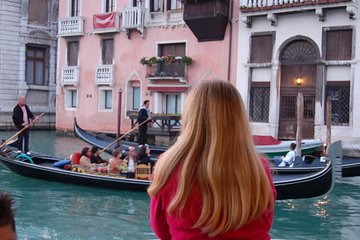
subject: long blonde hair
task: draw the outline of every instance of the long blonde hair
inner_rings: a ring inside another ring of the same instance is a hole
[[[271,184],[254,145],[246,112],[240,95],[236,88],[229,83],[218,80],[202,82],[188,97],[185,104],[182,122],[182,132],[177,141],[168,151],[163,154],[156,164],[153,182],[148,190],[149,196],[156,196],[165,184],[177,167],[181,166],[178,184],[176,193],[167,209],[168,215],[181,214],[192,188],[196,183],[200,188],[202,199],[202,207],[200,216],[194,227],[199,228],[210,236],[215,236],[225,232],[235,230],[257,218],[268,208],[273,208],[274,200]]]

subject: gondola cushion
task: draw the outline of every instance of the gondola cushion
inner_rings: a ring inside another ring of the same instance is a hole
[[[72,162],[69,160],[61,160],[63,161],[59,161],[57,162],[52,165],[53,167],[64,168],[64,166],[69,164]]]
[[[80,164],[80,160],[81,154],[79,152],[75,152],[70,155],[71,164],[74,165],[78,165]]]

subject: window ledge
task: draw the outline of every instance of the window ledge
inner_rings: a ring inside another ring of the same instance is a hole
[[[326,61],[325,59],[324,64],[327,65],[347,65],[356,64],[357,62],[358,61],[350,60],[332,60]]]
[[[107,113],[113,112],[113,109],[99,109],[99,112],[109,112]]]
[[[245,64],[246,67],[253,68],[258,68],[271,67],[272,65],[272,63],[270,62],[266,63],[249,63]]]
[[[50,86],[46,85],[28,85],[28,89],[31,90],[36,90],[49,91],[51,89]]]

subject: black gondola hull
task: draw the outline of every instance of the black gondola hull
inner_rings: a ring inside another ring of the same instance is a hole
[[[20,175],[27,177],[41,179],[48,181],[55,181],[91,187],[108,188],[121,190],[140,191],[146,191],[151,182],[148,180],[143,180],[115,177],[74,172],[53,167],[50,166],[61,159],[51,157],[44,155],[36,155],[33,159],[35,163],[24,162],[11,157],[7,158],[0,156],[0,162],[12,171]],[[318,172],[305,174],[276,174],[272,177],[278,194],[277,197],[278,200],[289,199],[310,198],[320,196],[331,190],[333,181],[332,165],[330,161],[325,168]]]

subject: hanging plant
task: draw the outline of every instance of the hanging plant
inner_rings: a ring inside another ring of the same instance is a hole
[[[192,58],[187,56],[183,56],[165,55],[167,56],[157,57],[156,56],[150,57],[144,57],[140,59],[140,63],[143,65],[151,66],[154,64],[159,63],[172,64],[178,62],[187,65],[191,65],[193,60],[192,59]]]
[[[192,58],[185,56],[183,56],[181,60],[183,64],[187,65],[191,65],[193,60],[192,59]]]

